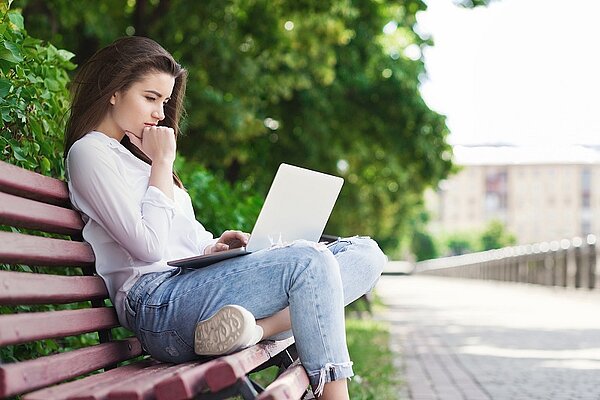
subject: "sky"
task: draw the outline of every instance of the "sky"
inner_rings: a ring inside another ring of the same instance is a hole
[[[451,132],[448,141],[454,145],[493,144],[538,145],[542,144],[557,146],[575,144],[600,145],[600,9],[600,0],[497,0],[487,7],[464,9],[457,6],[450,0],[427,0],[428,10],[417,15],[418,32],[432,35],[435,45],[422,52],[429,77],[422,82],[421,93],[429,107],[447,117],[447,124]]]

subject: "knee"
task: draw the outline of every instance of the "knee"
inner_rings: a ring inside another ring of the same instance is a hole
[[[360,256],[363,259],[364,267],[370,269],[372,273],[378,277],[382,274],[384,268],[388,261],[387,257],[380,248],[377,242],[369,237],[364,237],[358,236],[350,239],[356,251]]]
[[[334,255],[323,245],[312,242],[298,241],[289,246],[289,254],[290,258],[295,259],[295,275],[310,277],[312,280],[320,285],[327,286],[330,290],[341,289],[341,278],[339,265]]]

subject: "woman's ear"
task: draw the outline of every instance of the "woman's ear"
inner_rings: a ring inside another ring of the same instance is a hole
[[[110,100],[110,104],[115,105],[116,103],[117,93],[115,93],[111,96]]]

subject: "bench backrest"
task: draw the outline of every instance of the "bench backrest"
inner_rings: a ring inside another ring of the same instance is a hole
[[[119,325],[114,309],[103,304],[109,295],[100,277],[94,275],[94,255],[90,246],[82,241],[83,223],[79,214],[71,208],[66,184],[62,181],[41,175],[0,161],[0,264],[10,264],[9,270],[5,267],[0,270],[0,308],[13,312],[0,314],[0,347],[15,346],[51,338],[62,344],[62,338],[92,332],[98,332],[100,344],[96,341],[89,346],[25,361],[7,363],[0,359],[0,398],[22,393],[107,367],[142,354],[142,349],[137,339],[131,338],[120,341],[110,341],[110,329]],[[23,312],[23,305],[69,304],[78,303],[77,309]],[[55,274],[57,267],[67,267],[70,276]],[[22,233],[15,232],[17,227]]]

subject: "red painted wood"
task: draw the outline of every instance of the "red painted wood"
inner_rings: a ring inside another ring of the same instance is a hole
[[[265,391],[258,396],[256,400],[297,400],[301,398],[309,384],[309,380],[304,368],[300,365],[296,365],[287,370],[273,382],[266,387]]]
[[[206,371],[206,381],[211,391],[215,392],[225,388],[233,384],[239,379],[255,368],[268,360],[274,355],[284,350],[294,342],[293,337],[282,341],[261,343],[237,353],[219,358],[214,365]]]
[[[34,313],[26,313],[7,315],[0,315],[0,346],[12,345],[41,339],[63,337],[111,328],[119,326],[119,322],[114,308],[95,308],[91,309],[70,310]]]
[[[67,186],[65,182],[14,166],[0,160],[0,191],[57,205],[70,206]]]
[[[84,225],[80,215],[77,211],[35,201],[0,192],[0,223],[9,226],[20,227],[68,235],[80,234]]]
[[[0,232],[0,262],[11,264],[23,264],[41,266],[68,266],[93,265],[94,261],[94,255],[90,245],[86,243],[40,237],[8,232]]]
[[[39,390],[23,396],[23,400],[58,400],[67,399],[71,397],[87,391],[92,393],[102,388],[115,383],[117,384],[137,371],[157,363],[155,360],[144,360],[144,361],[117,368],[98,374],[92,375],[82,379]]]
[[[198,362],[190,363],[187,368],[182,369],[169,378],[157,383],[154,388],[154,392],[157,400],[184,400],[193,398],[194,396],[207,388],[205,377],[206,371],[213,366],[219,360],[214,360],[199,364]]]
[[[142,388],[148,379],[152,380],[152,378],[164,370],[173,366],[173,364],[161,363],[157,363],[142,369],[137,370],[117,381],[106,382],[103,386],[97,386],[93,388],[88,388],[68,397],[68,400],[85,400],[108,399],[111,392],[123,388],[134,389],[126,393],[122,399],[141,399],[150,398],[152,385],[149,391],[144,392]]]
[[[108,400],[147,400],[156,398],[154,388],[159,383],[169,379],[179,373],[194,366],[197,362],[179,365],[167,364],[162,364],[153,368],[147,368],[143,373],[131,378],[126,381],[121,383],[118,387],[111,389],[108,395]],[[75,400],[84,400],[82,399],[72,399]],[[171,395],[170,399],[174,398]]]
[[[17,363],[0,365],[0,397],[7,397],[37,389],[96,370],[103,367],[138,356],[142,353],[141,345],[137,339],[131,338],[121,341],[101,344],[68,352]]]
[[[108,292],[102,279],[97,276],[64,276],[7,271],[0,271],[0,304],[9,305],[48,304],[61,304],[87,300],[108,298]]]

